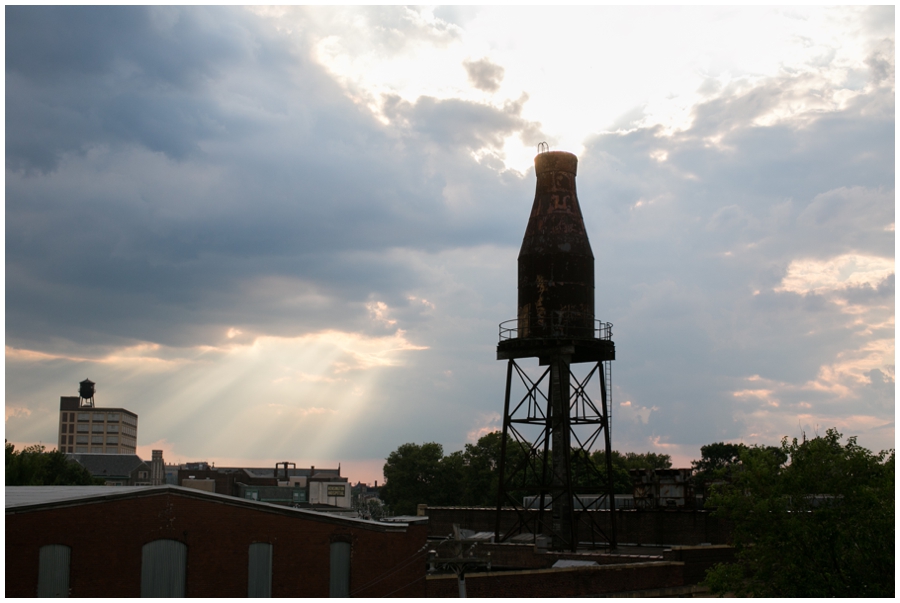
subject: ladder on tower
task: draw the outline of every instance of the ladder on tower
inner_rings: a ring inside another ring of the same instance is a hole
[[[612,396],[611,373],[612,361],[603,361],[604,380],[606,389],[605,394],[607,406],[606,413],[607,411],[607,429],[611,430],[612,414]]]

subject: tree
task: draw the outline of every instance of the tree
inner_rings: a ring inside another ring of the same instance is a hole
[[[367,513],[368,517],[374,520],[377,520],[382,518],[384,514],[384,509],[380,500],[376,499],[369,499],[365,504],[365,508],[364,512]]]
[[[747,446],[741,443],[735,444],[719,442],[701,446],[701,459],[691,463],[695,474],[705,479],[723,478],[726,470],[740,462],[741,453],[747,450]]]
[[[459,492],[461,478],[459,474],[460,458],[451,456],[445,461],[442,445],[433,442],[420,445],[409,443],[402,445],[388,456],[383,471],[386,482],[380,491],[380,497],[391,509],[395,514],[415,514],[418,504],[441,505],[454,504]]]
[[[749,448],[743,443],[734,444],[721,442],[709,444],[701,447],[701,459],[692,461],[693,479],[697,493],[707,496],[710,485],[716,483],[730,480],[733,468],[740,464],[741,454]]]
[[[894,450],[874,454],[858,445],[854,436],[841,446],[841,434],[830,428],[825,436],[801,441],[784,439],[780,448],[754,446],[740,451],[740,464],[733,467],[730,481],[713,487],[710,504],[717,507],[716,515],[732,521],[737,563],[720,565],[708,571],[705,583],[716,593],[733,593],[739,596],[776,597],[894,597]]]
[[[44,446],[40,445],[27,446],[22,451],[16,451],[13,444],[6,442],[5,485],[10,486],[33,485],[103,485],[103,480],[93,478],[88,470],[74,461],[67,458],[64,453],[57,450],[46,452]]]
[[[476,444],[466,444],[464,450],[465,481],[461,504],[468,506],[495,506],[499,481],[499,475],[498,470],[501,451],[502,433],[497,430],[481,437]]]

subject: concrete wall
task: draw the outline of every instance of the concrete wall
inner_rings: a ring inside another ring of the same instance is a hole
[[[216,491],[216,481],[212,479],[185,479],[179,484],[183,487],[192,488],[213,493]]]
[[[406,528],[364,527],[357,522],[335,519],[311,519],[302,513],[231,504],[200,493],[186,495],[168,490],[163,493],[22,512],[6,511],[6,597],[34,597],[37,589],[39,550],[45,544],[61,544],[71,547],[70,597],[140,597],[142,545],[157,539],[173,539],[187,544],[187,597],[246,597],[248,586],[248,549],[252,542],[270,542],[273,546],[272,595],[278,597],[327,597],[329,593],[330,543],[335,539],[347,539],[352,543],[350,590],[353,596],[381,597],[393,592],[395,596],[424,596],[426,526],[410,526]],[[403,565],[420,553],[423,561]]]
[[[309,502],[312,504],[327,504],[347,508],[351,508],[351,487],[349,483],[345,482],[318,481],[313,479],[309,481]],[[328,496],[328,488],[339,489],[343,492],[343,496]]]

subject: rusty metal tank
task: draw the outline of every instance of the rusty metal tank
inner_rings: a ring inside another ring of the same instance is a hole
[[[518,338],[568,338],[585,339],[594,338],[594,258],[586,231],[576,191],[577,156],[568,152],[548,151],[535,156],[536,191],[533,205],[518,259]]]

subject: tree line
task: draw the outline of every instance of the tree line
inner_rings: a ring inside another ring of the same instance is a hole
[[[389,506],[392,513],[400,515],[416,513],[417,504],[426,503],[431,506],[496,506],[499,481],[499,465],[501,449],[501,433],[497,431],[483,436],[474,444],[466,444],[464,449],[445,455],[441,445],[433,442],[421,444],[409,443],[401,445],[389,455],[384,466],[385,483],[378,496]],[[643,454],[630,452],[624,454],[614,450],[611,455],[613,467],[615,493],[630,494],[632,490],[629,470],[635,468],[671,468],[670,455],[648,452]],[[572,460],[576,484],[581,480],[588,480],[597,471],[589,471],[591,464],[605,476],[605,452],[595,452],[586,458],[574,456]],[[525,453],[524,447],[508,439],[508,462],[514,466]],[[522,484],[522,495],[533,494],[538,484]]]
[[[40,445],[27,446],[18,452],[13,444],[5,441],[5,486],[72,485],[104,485],[104,480],[92,477],[88,470],[76,462],[67,458],[65,454],[58,450],[46,451],[44,446]]]

